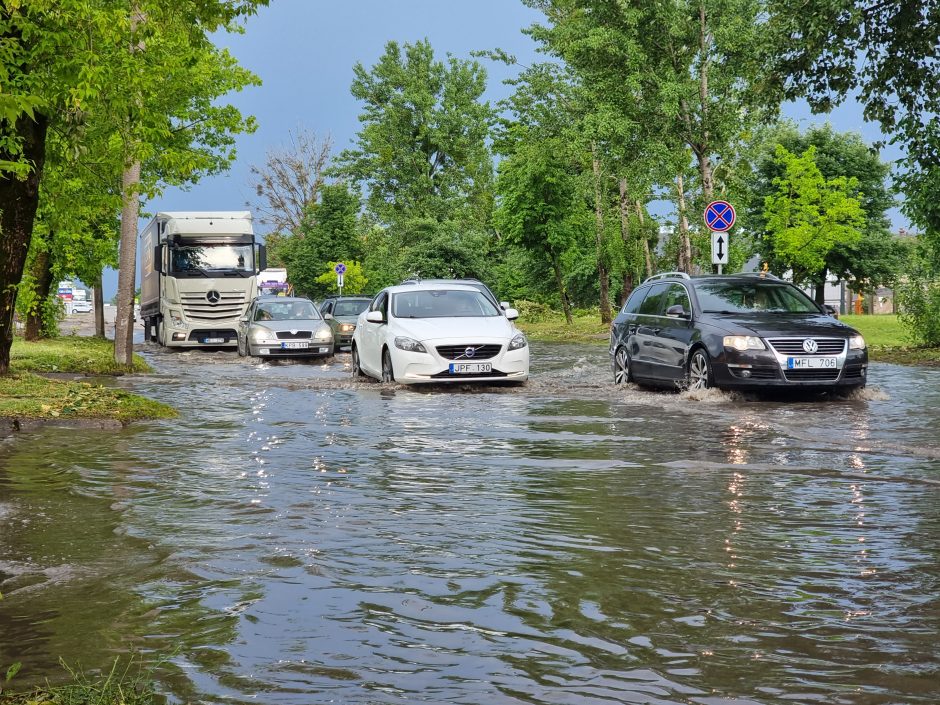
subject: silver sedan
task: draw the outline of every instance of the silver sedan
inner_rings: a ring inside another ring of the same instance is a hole
[[[330,327],[309,299],[296,297],[261,296],[255,299],[239,322],[237,334],[238,351],[241,356],[276,357],[325,357],[333,355],[333,334]]]

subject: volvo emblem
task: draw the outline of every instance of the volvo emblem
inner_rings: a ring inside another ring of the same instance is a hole
[[[476,350],[476,348],[472,347],[467,347],[465,350],[464,355],[465,357],[470,358],[474,357]]]
[[[209,290],[206,294],[205,298],[210,304],[214,304],[218,303],[221,299],[220,293],[216,290]]]
[[[812,354],[816,353],[818,350],[818,343],[813,339],[805,339],[802,346],[805,352]]]

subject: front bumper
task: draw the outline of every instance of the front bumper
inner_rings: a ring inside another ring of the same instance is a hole
[[[837,367],[833,369],[787,369],[787,357],[770,350],[739,351],[725,349],[723,353],[711,362],[715,385],[724,389],[773,389],[777,390],[792,389],[848,389],[864,387],[867,381],[868,358],[867,350],[850,350],[837,356]]]
[[[309,347],[304,348],[290,347],[285,347],[281,344],[287,341],[263,341],[259,343],[248,342],[249,351],[252,356],[265,357],[326,357],[333,354],[333,340],[309,340]]]
[[[434,345],[448,345],[448,341],[436,341],[432,344],[423,342],[429,353],[408,352],[394,347],[391,351],[392,362],[396,382],[404,384],[431,383],[527,381],[529,373],[529,346],[507,352],[505,341],[501,341],[502,347],[499,353],[491,358],[480,360],[452,360],[441,357],[435,349]],[[451,372],[451,363],[469,363],[489,363],[492,370],[488,373],[469,373]]]
[[[190,327],[178,328],[166,324],[165,337],[165,345],[173,347],[185,347],[189,348],[200,347],[237,347],[237,333],[234,328],[201,328],[195,329]]]

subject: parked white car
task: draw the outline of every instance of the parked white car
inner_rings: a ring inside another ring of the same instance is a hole
[[[353,375],[358,376],[364,374],[387,382],[424,383],[482,381],[526,381],[529,373],[529,350],[526,338],[512,323],[519,315],[515,309],[501,310],[475,287],[453,283],[417,283],[390,287],[380,292],[358,319],[351,346]]]

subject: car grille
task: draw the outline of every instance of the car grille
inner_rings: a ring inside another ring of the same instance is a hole
[[[474,345],[456,345],[438,346],[436,349],[439,355],[446,359],[454,360],[461,359],[478,361],[490,359],[498,355],[502,347],[500,344],[486,344]],[[474,352],[472,356],[466,354],[468,348],[474,348]]]
[[[836,369],[809,369],[805,370],[784,370],[785,376],[788,381],[813,381],[822,382],[835,381],[839,378],[840,370]]]
[[[290,331],[280,331],[276,332],[276,337],[283,340],[304,339],[308,339],[312,338],[312,332],[308,330],[309,331],[298,331],[294,332]]]
[[[847,341],[843,338],[819,338],[810,336],[805,338],[772,338],[767,340],[777,352],[786,355],[798,355],[802,356],[811,355],[816,355],[820,356],[829,355],[837,355],[844,352]],[[817,342],[818,350],[814,353],[808,353],[803,347],[804,340],[811,339]]]
[[[729,367],[729,370],[734,377],[755,380],[774,380],[779,379],[779,374],[776,368],[764,367],[756,367],[743,369],[739,368]],[[745,376],[745,370],[748,374]]]
[[[215,322],[221,320],[237,318],[242,314],[245,306],[245,291],[219,291],[220,299],[217,303],[213,304],[208,301],[205,293],[180,293],[182,308],[188,320],[193,321]]]

